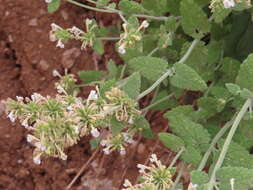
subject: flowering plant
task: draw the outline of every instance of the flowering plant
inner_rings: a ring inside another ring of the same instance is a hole
[[[147,0],[137,1],[121,0],[117,3],[107,0],[88,0],[83,3],[73,0],[46,0],[49,12],[57,11],[63,1],[94,11],[119,15],[120,23],[110,28],[103,27],[94,20],[85,19],[85,28],[75,26],[65,29],[56,24],[51,24],[50,40],[56,42],[57,47],[64,48],[66,43],[70,40],[77,40],[81,42],[81,49],[93,48],[98,54],[104,54],[104,41],[115,41],[115,54],[117,51],[125,64],[120,65],[111,60],[107,64],[107,72],[97,71],[80,71],[78,75],[81,80],[94,88],[86,99],[78,97],[80,84],[76,84],[76,78],[71,74],[63,76],[54,71],[54,75],[60,77],[60,81],[55,84],[58,94],[54,97],[45,97],[36,93],[29,98],[17,97],[17,100],[8,99],[5,103],[7,107],[6,112],[12,123],[17,119],[31,132],[26,139],[35,146],[34,155],[34,162],[39,165],[41,156],[53,156],[66,160],[67,156],[63,151],[79,141],[81,137],[90,135],[102,145],[105,154],[109,154],[113,151],[117,151],[123,155],[127,154],[127,147],[135,142],[135,136],[139,133],[146,137],[154,137],[145,116],[149,110],[161,110],[167,112],[162,116],[169,121],[170,133],[166,132],[158,133],[157,138],[169,149],[177,153],[171,167],[167,167],[160,162],[154,154],[151,158],[151,166],[138,165],[142,179],[141,183],[133,184],[126,179],[124,186],[124,190],[157,190],[182,189],[181,182],[182,172],[172,172],[172,167],[178,159],[185,165],[189,165],[191,177],[188,181],[188,190],[224,190],[247,189],[252,188],[253,180],[253,160],[250,151],[253,145],[252,110],[253,87],[251,81],[253,77],[252,14],[252,5],[250,0]],[[106,136],[101,135],[101,131],[106,131]],[[144,98],[149,105],[143,104]]]

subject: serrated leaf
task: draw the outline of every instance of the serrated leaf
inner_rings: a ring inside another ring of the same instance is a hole
[[[226,86],[230,93],[234,95],[236,95],[240,94],[241,90],[239,86],[235,84],[231,83],[227,83]]]
[[[245,61],[241,64],[240,69],[238,75],[236,79],[236,84],[238,84],[241,88],[245,88],[251,91],[253,91],[253,87],[252,83],[253,77],[253,54],[250,54]]]
[[[167,5],[167,0],[142,0],[142,3],[141,3],[144,8],[150,12],[150,14],[154,15],[159,16],[163,15],[167,10],[166,11]]]
[[[169,120],[171,118],[175,117],[179,115],[185,116],[187,117],[193,113],[193,111],[194,111],[192,106],[190,105],[184,105],[182,106],[178,106],[169,111],[164,114],[164,118],[168,119]]]
[[[123,130],[124,126],[125,126],[127,125],[123,122],[119,121],[114,117],[111,119],[111,131],[113,135],[117,135],[118,134]]]
[[[180,14],[180,6],[181,0],[167,0],[167,7],[168,13],[169,11],[172,15],[179,16]]]
[[[94,41],[93,48],[95,51],[97,53],[101,55],[104,53],[104,46],[102,40],[96,39]]]
[[[230,58],[225,58],[221,61],[222,65],[222,66],[219,71],[221,72],[221,77],[220,82],[227,83],[235,83],[235,79],[238,73],[240,66],[240,62],[234,59]]]
[[[119,3],[119,9],[123,11],[124,13],[129,14],[137,13],[141,13],[145,12],[145,10],[142,5],[134,1],[126,0],[121,0]]]
[[[152,110],[167,110],[165,109],[176,107],[178,104],[177,100],[176,100],[173,98],[168,98],[168,99],[150,108]],[[155,98],[153,102],[154,103],[155,103],[162,99],[166,97],[168,97],[169,94],[168,93],[166,90],[163,90],[159,92]]]
[[[110,79],[116,79],[118,76],[118,69],[114,61],[112,60],[110,60],[107,65],[107,68],[109,72],[108,77]]]
[[[196,91],[202,91],[206,89],[207,87],[206,82],[205,84],[204,80],[197,74],[198,73],[188,66],[182,63],[177,63],[173,66],[175,70],[175,75],[173,75],[170,79],[171,84],[179,88]]]
[[[186,163],[191,164],[196,167],[197,167],[200,162],[202,158],[202,156],[200,152],[201,151],[199,151],[193,147],[192,146],[188,146],[184,152],[182,153],[181,157]]]
[[[175,152],[179,152],[180,151],[183,146],[184,148],[184,141],[179,137],[169,133],[160,133],[158,134],[159,138],[165,146]]]
[[[134,124],[136,127],[136,128],[140,130],[143,137],[148,138],[153,138],[153,134],[151,129],[150,126],[149,122],[146,120],[144,116],[141,116],[135,120]]]
[[[107,6],[110,1],[111,0],[98,0],[96,4],[96,6],[101,8],[102,7],[103,7]]]
[[[187,116],[189,115],[178,114],[174,114],[179,112],[177,112],[173,111],[177,109],[173,109],[171,113],[169,113],[169,112],[165,114],[165,118],[167,115],[167,119],[169,119],[170,125],[171,130],[178,136],[182,139],[183,139],[186,145],[190,145],[201,151],[205,151],[208,146],[208,144],[210,140],[210,135],[206,129],[201,125],[192,121]]]
[[[241,167],[224,167],[220,169],[217,172],[216,176],[220,183],[219,189],[222,190],[226,190],[231,189],[231,179],[234,179],[234,189],[243,190],[247,190],[252,187],[253,187],[253,170]]]
[[[241,90],[240,95],[241,97],[245,99],[252,98],[253,98],[253,93],[249,90],[245,88]]]
[[[116,85],[116,81],[114,80],[110,80],[106,81],[102,83],[100,83],[100,94],[102,98],[105,98],[105,92],[110,91],[112,87],[114,87]]]
[[[195,170],[191,172],[191,183],[196,184],[199,186],[199,185],[207,183],[209,179],[209,177],[207,173],[200,171]]]
[[[89,70],[85,70],[87,71],[81,71],[78,73],[80,80],[84,81],[84,82],[88,83],[101,80],[103,76],[103,72],[101,71]]]
[[[226,9],[223,4],[223,2],[219,1],[215,1],[217,2],[213,3],[212,10],[214,19],[216,23],[220,23],[231,13],[231,9]]]
[[[130,69],[134,70],[135,71],[140,72],[141,75],[147,79],[152,81],[156,81],[159,77],[163,75],[163,74],[166,70],[168,66],[168,63],[164,60],[160,58],[145,56],[140,56],[142,57],[137,57],[130,60],[128,64]]]
[[[193,0],[182,0],[180,10],[182,18],[182,21],[181,21],[183,29],[184,29],[185,33],[195,38],[199,38],[203,36],[203,34],[210,32],[210,23],[206,15],[199,5]]]
[[[125,83],[123,87],[122,88],[125,92],[130,98],[134,99],[138,96],[140,92],[141,82],[141,77],[139,73],[140,72],[136,72],[134,73],[130,76],[128,78],[124,79],[124,83]]]
[[[99,146],[101,139],[97,138],[93,138],[95,139],[91,139],[89,142],[92,150],[97,148]]]
[[[53,12],[57,11],[60,6],[60,0],[52,0],[52,2],[47,4],[48,7],[47,8],[49,13],[53,13]]]

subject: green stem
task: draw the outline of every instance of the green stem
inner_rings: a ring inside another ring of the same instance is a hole
[[[251,99],[247,99],[240,111],[236,117],[234,122],[231,128],[223,146],[217,162],[216,163],[211,175],[210,180],[208,184],[207,190],[213,190],[213,187],[216,181],[216,174],[217,170],[221,167],[224,160],[230,144],[237,128],[238,128],[240,122],[250,106],[251,106],[252,102],[252,100]]]
[[[202,171],[204,168],[209,157],[211,153],[215,147],[216,144],[220,139],[226,132],[229,129],[233,122],[233,120],[232,120],[228,122],[220,129],[220,130],[213,139],[208,149],[204,155],[202,159],[200,164],[199,165],[197,170],[200,171]]]
[[[155,106],[169,99],[174,96],[174,93],[172,93],[162,98],[155,102],[150,104],[150,105],[146,107],[141,110],[142,112],[145,111],[146,111]]]
[[[98,8],[89,6],[75,1],[73,0],[64,0],[70,3],[78,6],[84,8],[95,11],[107,13],[115,13],[115,12],[111,10],[103,9]]]
[[[179,172],[172,187],[171,190],[175,190],[176,187],[179,182],[181,177],[182,177],[184,169],[184,167],[182,167]]]
[[[142,98],[151,92],[165,79],[169,76],[173,74],[174,73],[173,69],[170,69],[168,70],[152,85],[146,90],[140,94],[139,95],[137,99],[138,100]],[[188,59],[191,54],[193,50],[196,46],[199,41],[199,39],[195,39],[192,43],[191,45],[185,54],[185,55],[178,61],[182,63],[184,62]]]
[[[111,41],[115,40],[115,41],[120,39],[120,37],[99,37],[96,39],[103,40],[113,40]]]
[[[123,15],[125,14],[121,11],[116,9],[105,7],[104,9],[92,7],[75,1],[73,0],[64,0],[66,1],[73,4],[83,8],[89,9],[95,11],[107,13],[113,13],[121,15]],[[139,18],[144,18],[148,19],[159,20],[163,21],[168,19],[168,17],[164,16],[156,16],[140,14],[133,14],[133,16],[135,16]],[[91,0],[87,0],[87,1],[96,5],[97,4],[96,2]]]
[[[181,155],[185,150],[185,149],[186,148],[182,147],[175,157],[173,159],[169,166],[170,168],[174,166]]]
[[[157,47],[153,49],[148,55],[148,56],[152,56],[153,54],[159,50],[159,48]]]
[[[150,103],[150,105],[152,105],[158,94],[159,90],[159,85],[156,89],[154,94]],[[146,116],[147,112],[148,114],[149,109],[145,109],[147,110],[144,110],[143,115]],[[149,107],[148,105],[147,107]]]

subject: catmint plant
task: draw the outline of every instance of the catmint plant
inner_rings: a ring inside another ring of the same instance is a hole
[[[190,178],[183,183],[188,186],[188,190],[226,190],[243,189],[247,190],[253,187],[253,158],[251,152],[252,148],[253,128],[252,110],[253,90],[252,84],[253,72],[252,20],[252,5],[251,0],[212,0],[208,1],[186,0],[145,0],[141,1],[121,0],[117,3],[106,0],[91,0],[81,3],[75,0],[51,0],[46,2],[49,12],[57,11],[62,1],[70,3],[80,7],[105,14],[113,14],[118,15],[118,21],[114,26],[104,27],[93,19],[85,19],[85,29],[80,26],[74,26],[65,29],[52,23],[49,39],[56,43],[56,47],[64,48],[66,43],[70,40],[76,40],[81,42],[80,47],[84,52],[87,48],[93,48],[98,54],[104,54],[104,41],[112,41],[115,46],[115,52],[121,57],[123,65],[116,63],[112,60],[108,61],[106,71],[82,71],[78,73],[79,80],[72,74],[61,75],[54,70],[53,75],[60,78],[56,84],[57,94],[53,97],[45,96],[35,93],[30,97],[17,97],[16,100],[8,99],[4,102],[6,106],[6,114],[12,123],[18,121],[30,132],[26,140],[34,146],[33,160],[37,164],[41,164],[41,158],[51,156],[66,160],[65,150],[77,143],[81,137],[89,137],[97,142],[104,153],[108,155],[114,151],[125,157],[129,154],[128,147],[137,143],[136,136],[141,135],[146,138],[155,138],[171,151],[175,152],[176,156],[168,167],[162,164],[154,153],[150,159],[151,165],[138,165],[141,179],[136,185],[126,179],[123,190],[168,190],[183,189],[182,182],[182,174],[188,171]],[[153,135],[149,122],[145,117],[149,110],[163,114],[163,119],[168,120],[168,127],[164,125],[165,131]],[[79,95],[81,86],[93,86],[87,98],[81,98]],[[185,167],[175,173],[172,168],[179,162]]]

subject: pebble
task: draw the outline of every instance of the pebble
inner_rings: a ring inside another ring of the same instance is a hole
[[[30,26],[37,26],[38,25],[38,21],[37,18],[34,18],[30,20],[28,24]]]
[[[46,61],[42,59],[42,61],[41,59],[38,65],[38,69],[42,71],[47,71],[49,68],[49,64],[46,62],[48,61]]]
[[[64,52],[62,56],[61,63],[62,64],[64,68],[69,69],[74,65],[76,58],[80,56],[81,52],[79,48],[73,48],[69,49],[65,51]]]

